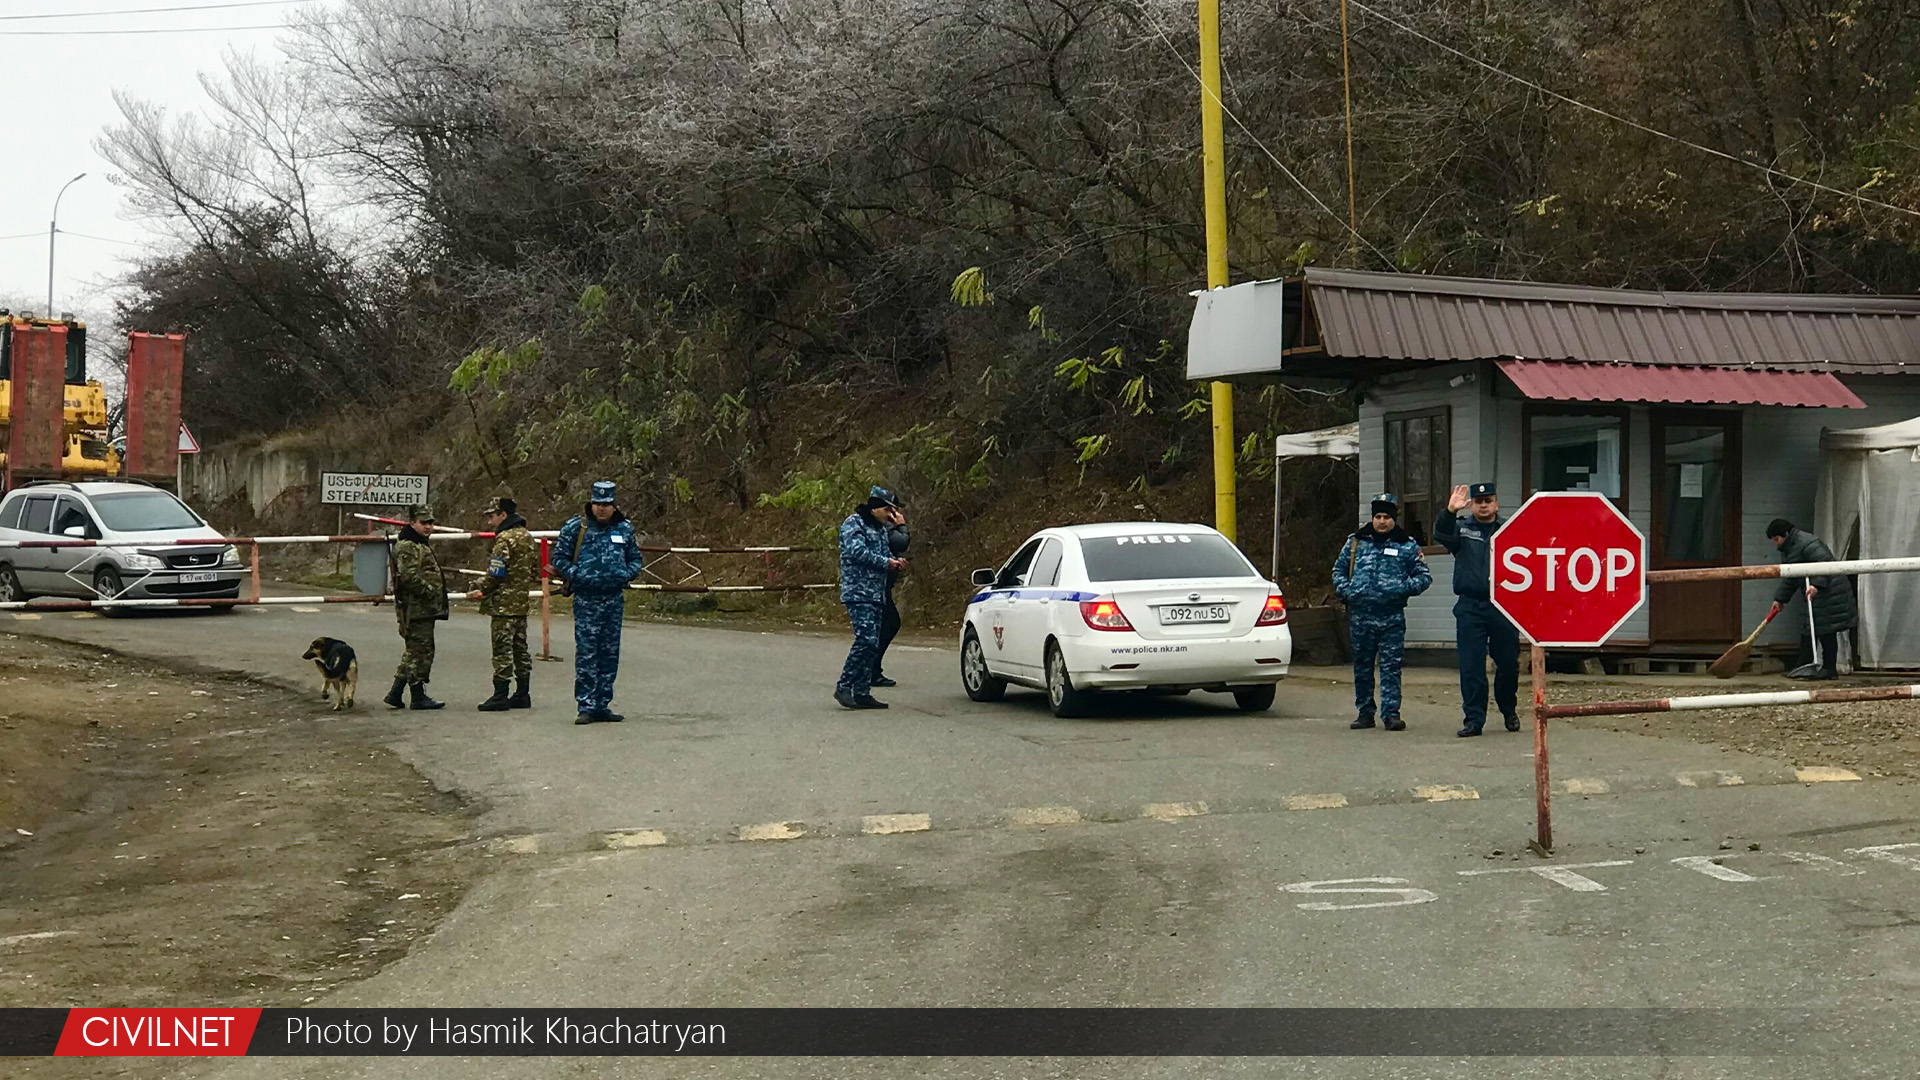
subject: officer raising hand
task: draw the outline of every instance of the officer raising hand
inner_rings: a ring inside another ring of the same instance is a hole
[[[1457,736],[1470,737],[1481,735],[1489,703],[1486,661],[1490,653],[1495,665],[1493,696],[1508,731],[1518,731],[1517,704],[1517,629],[1490,603],[1490,540],[1503,523],[1495,487],[1491,482],[1453,487],[1445,513],[1437,516],[1433,537],[1454,557],[1453,590],[1458,598],[1453,606],[1464,720]],[[1473,511],[1467,519],[1455,516],[1470,505]]]

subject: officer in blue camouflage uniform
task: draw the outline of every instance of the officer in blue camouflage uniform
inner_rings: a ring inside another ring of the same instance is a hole
[[[624,717],[610,710],[618,668],[624,606],[624,589],[642,570],[642,556],[633,527],[615,503],[615,484],[600,480],[592,485],[591,500],[582,515],[570,519],[561,529],[550,558],[552,576],[566,584],[572,597],[576,648],[576,724],[622,721]]]
[[[1398,502],[1394,495],[1383,493],[1371,500],[1372,519],[1357,530],[1343,547],[1332,572],[1334,591],[1348,604],[1357,718],[1349,727],[1360,729],[1375,727],[1374,668],[1377,655],[1380,671],[1380,718],[1385,731],[1401,731],[1406,727],[1400,715],[1406,601],[1429,588],[1433,580],[1415,539],[1397,524]]]
[[[898,683],[884,674],[884,661],[886,652],[902,626],[902,620],[895,601],[894,592],[898,582],[899,570],[890,570],[887,575],[880,631],[871,685],[875,687],[893,687]],[[870,488],[870,498],[879,498],[890,504],[894,512],[895,523],[886,530],[890,557],[904,559],[910,543],[910,534],[906,524],[904,507],[890,489],[876,485]]]
[[[1457,737],[1473,737],[1482,734],[1488,703],[1487,656],[1491,655],[1495,664],[1494,697],[1508,731],[1521,730],[1517,716],[1518,630],[1490,603],[1491,537],[1506,520],[1500,516],[1495,485],[1489,482],[1454,487],[1446,511],[1435,520],[1434,538],[1454,556],[1453,590],[1458,598],[1453,608],[1464,718]],[[1462,519],[1455,515],[1470,504],[1473,516]]]
[[[848,709],[883,709],[889,706],[871,697],[871,684],[878,657],[889,572],[905,569],[906,561],[891,554],[887,531],[905,520],[892,494],[876,487],[873,494],[842,522],[838,530],[842,600],[855,637],[834,692],[835,700]]]

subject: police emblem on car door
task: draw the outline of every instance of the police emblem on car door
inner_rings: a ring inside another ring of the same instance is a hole
[[[996,643],[996,650],[1004,650],[1004,635],[1005,629],[1004,625],[994,625],[992,628]]]

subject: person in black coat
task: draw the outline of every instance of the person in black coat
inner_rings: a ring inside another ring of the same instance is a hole
[[[1789,677],[1829,681],[1837,676],[1838,634],[1854,629],[1858,621],[1852,579],[1841,575],[1820,575],[1811,577],[1782,577],[1769,615],[1777,615],[1787,603],[1803,592],[1811,607],[1812,620],[1809,629],[1817,644],[1815,663],[1794,670]],[[1767,534],[1781,554],[1782,564],[1825,562],[1835,561],[1835,557],[1825,543],[1816,536],[1784,519],[1776,517],[1767,527]]]
[[[899,577],[899,570],[889,570],[886,581],[886,589],[883,603],[878,655],[875,660],[872,687],[896,687],[897,682],[884,675],[882,669],[885,653],[901,627],[902,620],[894,599],[894,589]],[[898,499],[891,490],[876,485],[870,488],[869,504],[892,506],[896,511],[896,522],[887,528],[887,539],[891,555],[896,559],[904,559],[910,542],[904,511]]]

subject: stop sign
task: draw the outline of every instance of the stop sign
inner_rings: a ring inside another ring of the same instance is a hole
[[[1646,594],[1646,539],[1604,494],[1589,492],[1539,492],[1528,499],[1516,513],[1497,530],[1491,541],[1491,599],[1494,605],[1538,645],[1588,648],[1602,644],[1643,604]]]

